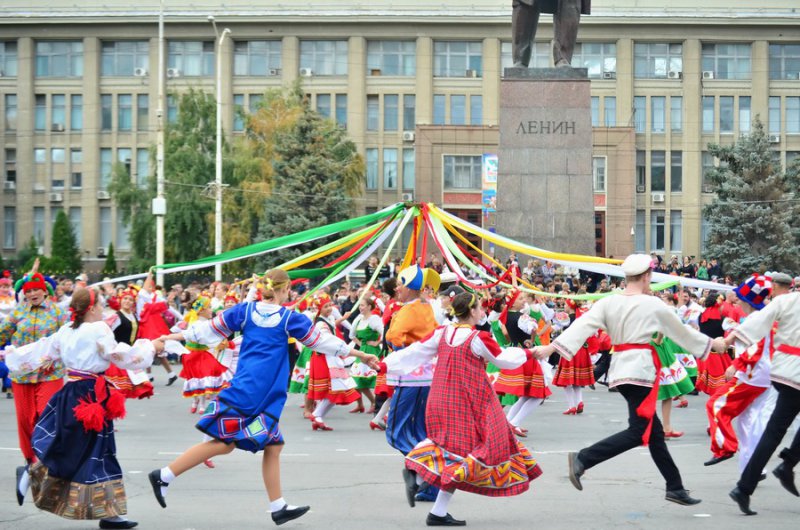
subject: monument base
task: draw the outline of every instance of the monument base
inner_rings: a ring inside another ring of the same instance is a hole
[[[592,170],[592,140],[590,83],[586,69],[560,68],[533,69],[521,68],[507,68],[500,89],[500,99],[497,201],[496,225],[498,232],[508,237],[549,250],[595,256],[595,236]]]

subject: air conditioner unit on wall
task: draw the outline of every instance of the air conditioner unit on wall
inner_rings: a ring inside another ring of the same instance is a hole
[[[770,134],[768,140],[769,138],[769,142],[773,144],[777,144],[781,142],[781,135],[779,134]]]
[[[644,193],[645,191],[645,186],[643,185],[637,185],[636,188],[636,192],[639,193]]]
[[[49,198],[50,202],[63,202],[63,194],[61,193],[50,193]]]
[[[274,68],[269,70],[269,75],[272,76],[277,76],[281,75],[281,70],[279,69],[274,69]]]
[[[299,75],[302,77],[312,77],[313,75],[313,70],[310,68],[301,68],[299,71]]]
[[[97,199],[100,200],[108,200],[112,197],[108,191],[100,190],[101,191],[97,191]]]
[[[475,78],[479,77],[478,74],[477,70],[473,69],[467,69],[465,73],[465,77],[471,78]]]
[[[667,77],[670,79],[681,79],[682,77],[682,71],[672,70],[670,72],[669,70]]]
[[[651,199],[652,198],[652,203],[661,203],[665,202],[665,194],[663,193],[652,193]]]
[[[64,132],[65,128],[64,124],[60,123],[53,123],[51,126],[51,131],[54,132]]]
[[[713,193],[713,185],[709,184],[704,184],[702,187],[702,192],[705,193]]]
[[[712,79],[712,81],[715,77],[715,75],[714,71],[703,71],[702,74],[702,78],[705,79]]]
[[[15,190],[16,188],[16,183],[13,181],[5,181],[3,184],[3,189],[6,190]]]
[[[100,247],[97,247],[97,257],[105,257],[106,253],[106,251],[105,247]]]
[[[402,200],[405,202],[409,202],[413,201],[413,193],[403,193],[402,196]]]
[[[609,72],[603,72],[602,77],[604,79],[606,79],[611,80],[616,79],[616,72],[611,71]]]
[[[415,132],[413,131],[406,131],[402,133],[402,138],[404,142],[413,142],[415,139]]]
[[[175,68],[168,68],[166,74],[168,78],[177,78],[181,76],[181,72],[179,69]]]
[[[136,77],[144,77],[146,76],[148,72],[145,68],[138,67],[134,69],[134,71],[133,75]]]

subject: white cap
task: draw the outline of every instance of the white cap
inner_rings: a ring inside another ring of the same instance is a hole
[[[650,270],[652,261],[650,255],[640,254],[630,254],[624,261],[621,266],[626,276],[636,276]]]

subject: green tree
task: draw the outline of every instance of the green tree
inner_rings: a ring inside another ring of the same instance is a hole
[[[82,262],[80,249],[79,249],[74,231],[65,211],[63,209],[58,211],[53,227],[51,247],[51,256],[47,263],[47,267],[52,270],[58,272],[66,272],[77,273],[82,271]]]
[[[118,270],[117,265],[116,259],[114,253],[114,244],[110,242],[104,266],[102,270],[102,274],[107,275],[116,275]]]
[[[706,254],[721,259],[727,273],[738,279],[760,269],[784,271],[797,271],[800,267],[800,205],[796,198],[800,197],[800,164],[797,159],[785,172],[774,158],[768,138],[760,119],[756,118],[752,132],[728,147],[709,143],[709,152],[720,161],[719,167],[710,170],[708,176],[715,188],[716,198],[703,208],[703,216],[709,223],[709,237]]]
[[[35,237],[33,235],[18,253],[16,257],[16,266],[21,269],[20,275],[25,273],[31,269],[35,259],[40,256],[39,251],[39,245]]]
[[[361,192],[365,169],[363,159],[357,152],[355,144],[347,137],[345,132],[329,120],[324,119],[310,108],[307,101],[303,101],[302,112],[294,126],[277,134],[275,146],[274,174],[272,178],[272,194],[265,200],[265,217],[259,231],[259,238],[265,240],[342,220],[353,216],[354,204],[352,198]],[[295,257],[325,242],[316,241],[267,255],[261,261],[262,267],[270,267]]]
[[[128,263],[128,269],[132,271],[140,271],[148,269],[155,261],[155,218],[151,213],[151,203],[156,194],[155,179],[151,174],[142,187],[132,180],[129,171],[123,163],[118,163],[113,166],[111,182],[108,188],[122,216],[122,220],[129,228],[129,237],[131,244],[131,257]],[[151,168],[155,158],[151,150]]]

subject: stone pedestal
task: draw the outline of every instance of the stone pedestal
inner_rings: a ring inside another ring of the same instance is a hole
[[[592,137],[590,83],[586,69],[560,68],[535,69],[507,68],[500,89],[500,99],[497,204],[497,232],[507,237],[548,250],[589,255],[595,255],[595,241],[592,174]]]

